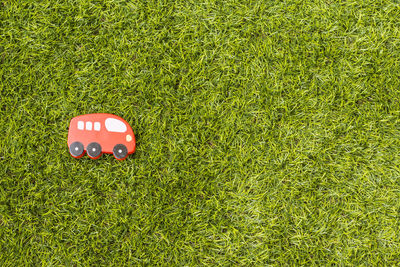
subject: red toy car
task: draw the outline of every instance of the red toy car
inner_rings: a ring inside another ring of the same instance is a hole
[[[100,157],[102,153],[113,154],[117,160],[123,160],[130,154],[135,153],[136,143],[135,136],[131,127],[125,120],[113,114],[99,113],[94,114],[80,115],[71,119],[69,128],[68,139],[68,144],[70,153],[73,157],[78,158],[83,157],[85,150],[91,159],[96,159]]]

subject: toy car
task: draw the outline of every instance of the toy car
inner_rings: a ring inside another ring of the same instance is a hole
[[[82,115],[72,118],[70,122],[68,136],[68,143],[70,154],[75,158],[79,158],[83,156],[86,150],[86,152],[91,159],[98,159],[101,155],[103,153],[113,154],[117,160],[122,160],[126,159],[128,155],[135,152],[136,144],[135,136],[131,127],[125,120],[113,114],[99,113],[91,114]]]

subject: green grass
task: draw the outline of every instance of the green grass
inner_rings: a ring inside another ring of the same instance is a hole
[[[0,262],[4,265],[20,266],[27,263],[34,265],[200,265],[399,265],[400,254],[400,1],[294,1],[76,1],[61,1],[1,1],[0,7]],[[121,163],[107,154],[95,161],[85,157],[78,160],[71,157],[66,144],[69,120],[76,115],[97,112],[113,113],[126,119],[132,126],[137,137],[137,152]]]

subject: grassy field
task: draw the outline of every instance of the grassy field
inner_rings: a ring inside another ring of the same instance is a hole
[[[400,1],[302,1],[298,0],[276,1],[78,1],[0,1],[0,261],[1,265],[127,265],[301,265],[399,265],[400,259]],[[109,155],[104,155],[98,160],[71,158],[66,144],[69,120],[76,115],[98,112],[112,113],[121,116],[131,124],[137,138],[137,152],[121,163]]]

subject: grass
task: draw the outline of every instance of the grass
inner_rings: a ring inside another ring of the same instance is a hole
[[[1,1],[0,7],[0,262],[4,265],[188,265],[398,265],[400,256],[400,79],[400,1],[298,1],[121,1],[46,1]],[[78,160],[71,157],[66,144],[69,120],[76,115],[97,112],[113,113],[126,119],[132,126],[137,137],[137,152],[121,163],[107,154],[95,161],[85,157]]]

